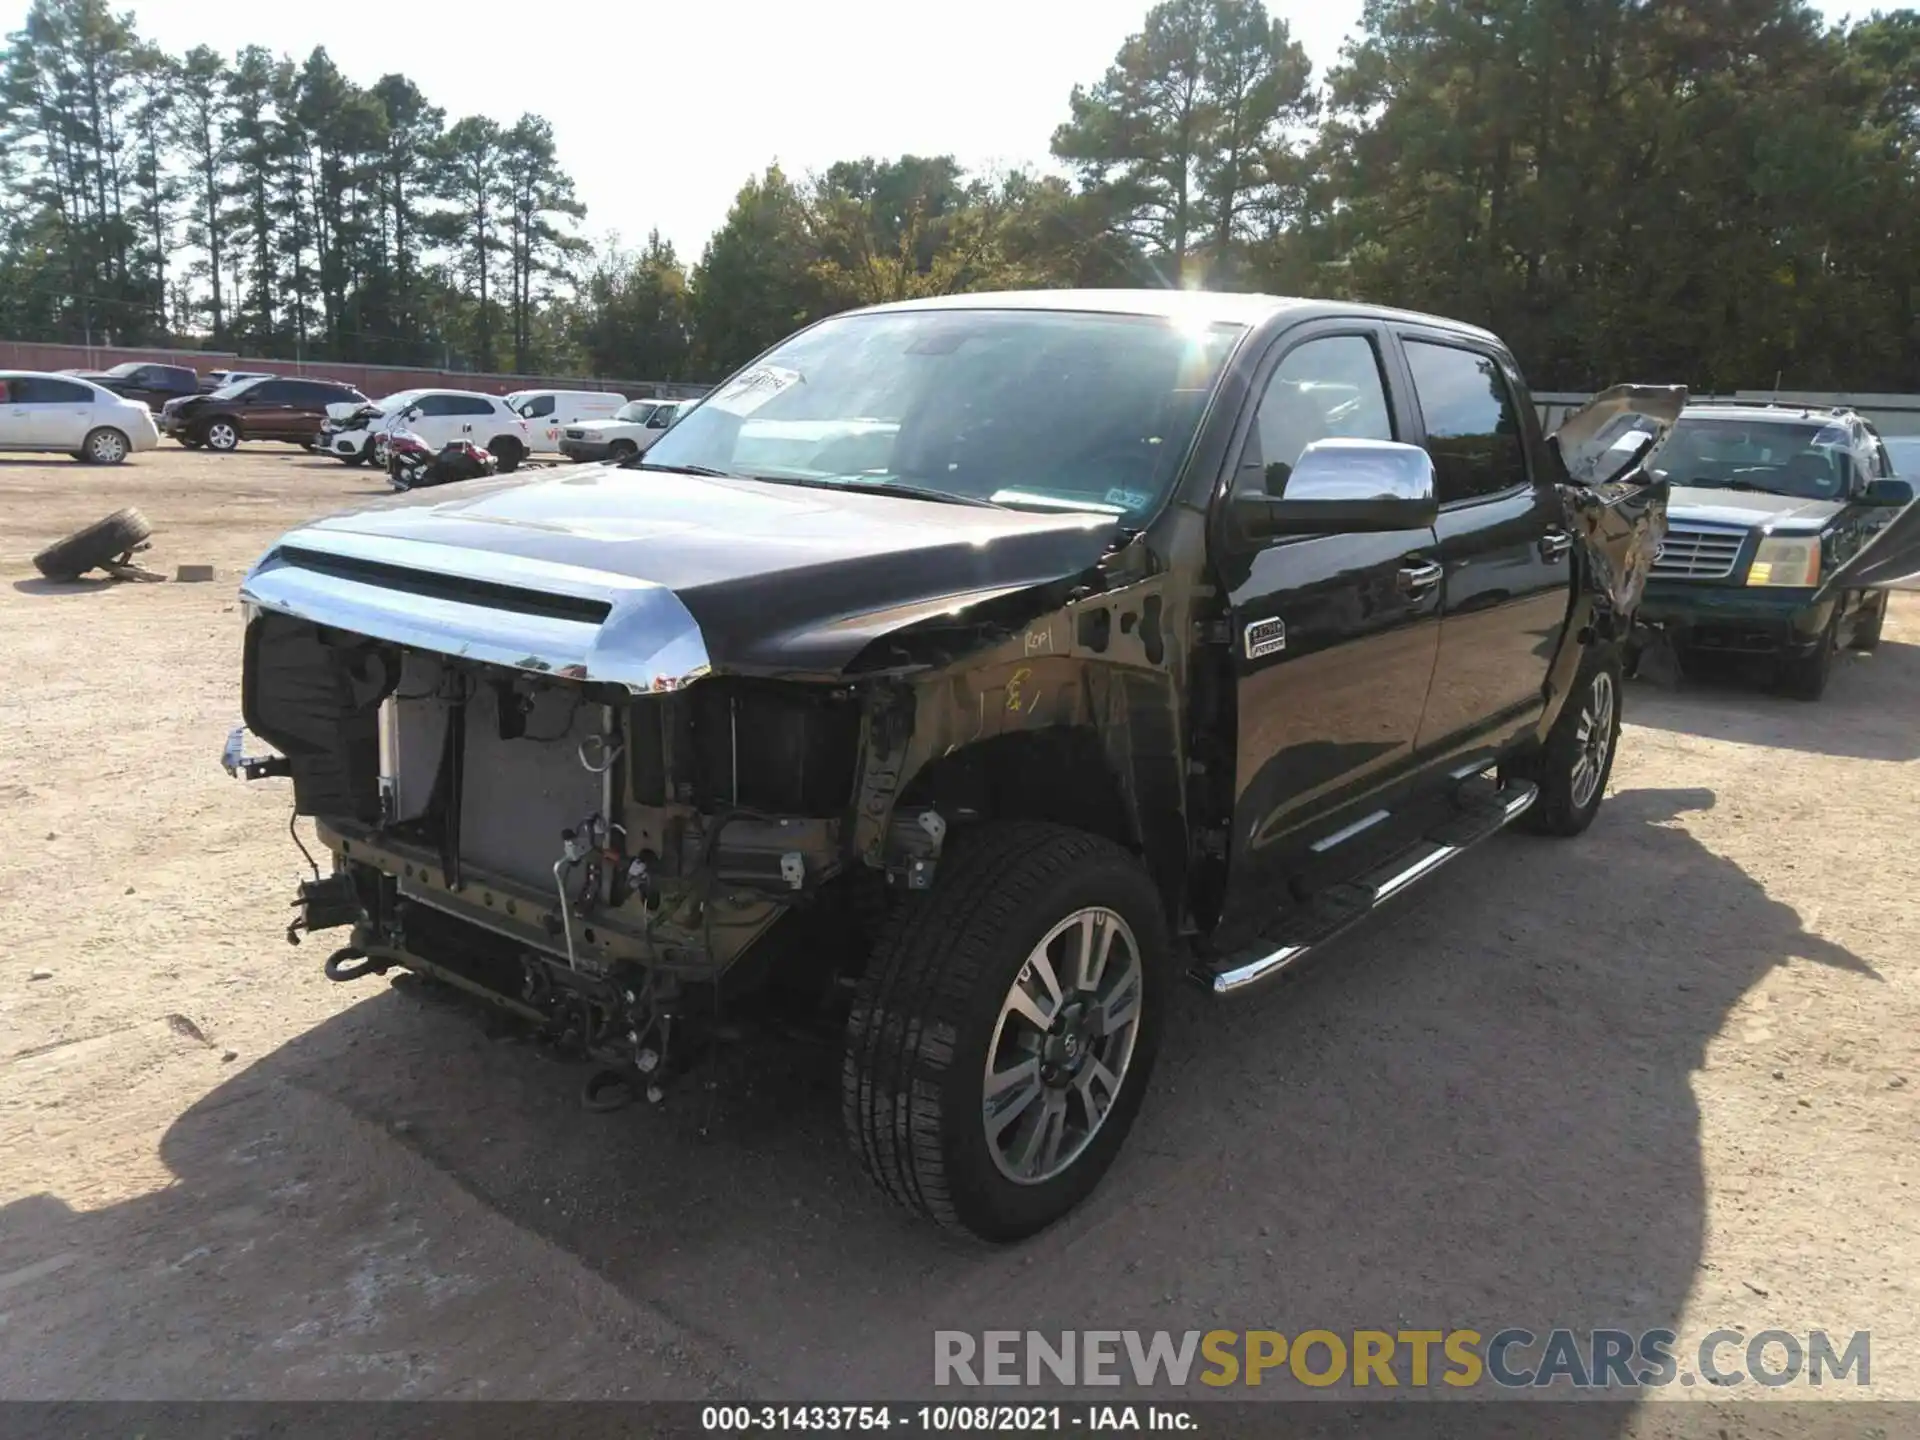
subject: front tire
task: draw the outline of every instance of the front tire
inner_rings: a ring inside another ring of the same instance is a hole
[[[618,465],[636,457],[639,449],[631,440],[616,440],[609,445],[607,457],[610,462]]]
[[[216,418],[202,427],[200,438],[207,448],[218,453],[232,453],[241,441],[237,423],[227,418]]]
[[[1622,676],[1621,656],[1611,647],[1591,649],[1581,667],[1573,689],[1539,752],[1513,771],[1518,777],[1533,782],[1540,791],[1534,803],[1515,823],[1529,833],[1570,839],[1588,829],[1601,806],[1618,746]]]
[[[1810,653],[1788,657],[1780,662],[1778,674],[1779,689],[1787,696],[1806,702],[1817,702],[1823,697],[1832,673],[1838,642],[1838,608]]]
[[[856,991],[843,1064],[843,1114],[850,1138],[868,1173],[895,1201],[942,1224],[997,1243],[1021,1239],[1059,1220],[1091,1192],[1115,1157],[1138,1111],[1155,1058],[1169,948],[1154,887],[1133,857],[1109,840],[1054,824],[1009,822],[981,825],[957,837],[928,896],[902,906],[889,924]]]
[[[356,452],[345,454],[341,454],[336,457],[349,467],[356,467],[364,465],[369,461],[371,446],[363,448]]]
[[[1857,623],[1850,644],[1851,649],[1861,652],[1871,652],[1879,645],[1890,600],[1889,592],[1881,591],[1871,614]]]

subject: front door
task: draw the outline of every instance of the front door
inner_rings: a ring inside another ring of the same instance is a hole
[[[1435,466],[1440,512],[1436,527],[1444,573],[1438,658],[1417,745],[1424,752],[1495,746],[1538,717],[1544,705],[1544,687],[1570,607],[1573,542],[1559,496],[1547,477],[1532,474],[1527,412],[1517,401],[1515,384],[1497,353],[1451,336],[1401,332],[1426,446]]]
[[[1290,537],[1240,543],[1222,558],[1220,570],[1230,589],[1232,645],[1237,694],[1235,811],[1224,922],[1258,921],[1276,908],[1289,862],[1302,848],[1337,830],[1405,772],[1413,754],[1438,645],[1440,565],[1431,529],[1396,532]],[[1382,365],[1386,336],[1374,327],[1359,325],[1285,337],[1274,367],[1256,391],[1262,398],[1235,469],[1234,490],[1257,487],[1279,495],[1302,450],[1316,439],[1338,438],[1401,439],[1408,422],[1395,414]]]

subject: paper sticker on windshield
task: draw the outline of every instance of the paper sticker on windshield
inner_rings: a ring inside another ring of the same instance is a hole
[[[711,407],[727,413],[742,416],[750,415],[780,393],[802,382],[803,377],[797,371],[771,366],[762,366],[739,376],[706,402]]]
[[[1153,497],[1150,493],[1114,488],[1106,492],[1103,498],[1107,504],[1121,506],[1130,510],[1145,509],[1152,501]]]

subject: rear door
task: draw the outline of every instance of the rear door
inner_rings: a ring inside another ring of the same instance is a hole
[[[1383,815],[1378,797],[1409,771],[1438,648],[1440,567],[1433,530],[1246,539],[1236,535],[1229,517],[1216,528],[1216,567],[1229,592],[1237,710],[1235,804],[1225,922],[1259,921],[1279,903],[1292,859],[1310,846],[1328,847]],[[1327,321],[1289,332],[1276,342],[1255,381],[1256,408],[1240,445],[1231,486],[1282,495],[1291,469],[1307,445],[1322,438],[1406,439],[1413,421],[1387,377],[1398,372],[1385,328],[1376,323]]]
[[[256,382],[237,397],[233,409],[243,435],[251,439],[283,439],[290,433],[293,404],[293,382],[275,379]]]
[[[1406,359],[1424,445],[1434,462],[1440,509],[1436,532],[1444,572],[1437,660],[1417,744],[1422,753],[1496,746],[1538,718],[1545,704],[1545,684],[1571,604],[1572,540],[1552,477],[1534,474],[1534,458],[1541,453],[1535,416],[1510,361],[1498,347],[1449,332],[1396,326]]]
[[[27,376],[9,382],[12,397],[9,412],[27,438],[20,443],[37,448],[78,451],[96,421],[94,389],[77,382],[49,376]]]

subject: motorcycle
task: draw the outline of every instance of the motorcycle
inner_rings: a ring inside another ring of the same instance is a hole
[[[493,475],[497,470],[497,462],[490,452],[465,440],[453,440],[436,452],[415,434],[402,431],[389,436],[385,447],[390,484],[396,492],[458,482]]]

